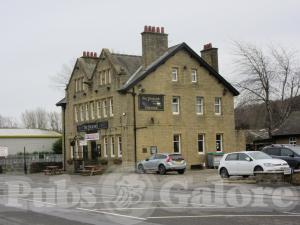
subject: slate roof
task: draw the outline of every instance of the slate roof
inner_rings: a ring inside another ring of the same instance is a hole
[[[89,79],[91,79],[95,68],[97,64],[98,60],[98,58],[84,57],[80,57],[82,58],[78,58],[78,65],[84,72],[88,78]]]
[[[277,130],[273,131],[272,136],[279,136],[296,135],[300,135],[300,111],[295,111],[290,114],[290,115],[286,120]]]
[[[16,129],[7,128],[3,129],[0,129],[0,138],[57,138],[61,137],[61,134],[57,132],[53,131],[38,129]]]
[[[119,65],[124,69],[126,73],[130,75],[134,73],[140,66],[142,63],[142,57],[140,56],[133,55],[129,55],[121,54],[111,53],[112,59],[114,62],[114,63]]]
[[[148,75],[152,72],[156,70],[159,66],[165,62],[171,57],[181,50],[185,50],[201,64],[201,66],[205,67],[210,73],[212,75],[218,80],[226,86],[235,96],[239,95],[239,92],[228,82],[215,70],[208,64],[193,50],[185,43],[184,42],[182,43],[169,48],[166,52],[147,67],[145,69],[139,68],[128,80],[119,91],[121,92],[125,92],[129,89],[136,85],[139,81],[143,80]]]
[[[67,103],[66,98],[61,99],[58,103],[57,101],[56,106],[65,106]]]

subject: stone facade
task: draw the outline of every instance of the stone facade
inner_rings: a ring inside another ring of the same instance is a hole
[[[122,157],[122,166],[133,165],[137,161],[148,157],[155,148],[159,152],[173,152],[178,150],[187,161],[189,166],[206,163],[206,152],[216,152],[216,143],[219,147],[219,150],[225,152],[237,151],[241,143],[237,144],[237,137],[241,136],[236,134],[234,120],[234,97],[239,93],[199,56],[184,43],[170,48],[166,46],[153,53],[148,51],[156,51],[154,45],[167,44],[167,35],[160,28],[153,31],[152,27],[146,27],[142,34],[143,56],[124,55],[112,53],[107,49],[103,49],[99,57],[92,53],[84,53],[84,56],[78,59],[75,66],[69,83],[66,89],[65,130],[66,160],[74,159],[95,160],[102,158],[110,160]],[[88,132],[96,140],[83,141]],[[74,165],[67,165],[67,169],[72,170]],[[152,36],[155,40],[151,41]],[[150,42],[151,46],[147,46]]]

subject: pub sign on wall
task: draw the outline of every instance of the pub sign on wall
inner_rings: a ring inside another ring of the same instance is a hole
[[[139,110],[150,111],[163,111],[164,109],[164,95],[143,94],[142,94],[140,95],[139,96]]]

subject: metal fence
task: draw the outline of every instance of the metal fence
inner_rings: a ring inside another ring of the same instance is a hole
[[[59,154],[26,154],[24,158],[24,155],[9,155],[8,157],[4,158],[0,158],[0,166],[7,171],[19,171],[24,169],[24,159],[25,157],[26,165],[29,167],[32,163],[39,162],[63,162],[63,155]]]

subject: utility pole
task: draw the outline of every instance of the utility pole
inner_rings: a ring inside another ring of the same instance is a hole
[[[136,94],[134,88],[133,86],[132,93],[131,93],[133,97],[133,123],[134,139],[134,166],[135,172],[137,168],[136,169],[137,163],[137,136],[136,119],[136,109],[135,100]]]

